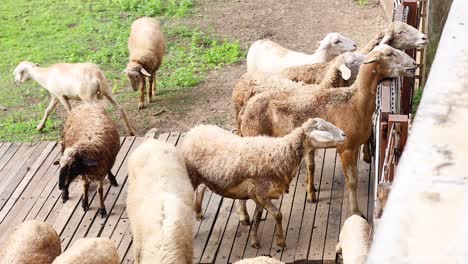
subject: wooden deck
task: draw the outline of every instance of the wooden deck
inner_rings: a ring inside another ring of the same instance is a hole
[[[298,177],[294,179],[290,188],[290,193],[274,203],[281,208],[286,237],[287,248],[283,250],[276,246],[274,239],[274,220],[265,213],[259,229],[261,248],[257,250],[250,246],[250,228],[239,223],[233,200],[221,197],[208,191],[203,204],[206,220],[195,223],[195,263],[231,263],[240,259],[260,255],[270,255],[287,263],[300,262],[335,262],[335,246],[337,242],[340,228],[347,215],[347,196],[345,191],[342,167],[334,149],[321,150],[317,161],[315,185],[319,191],[319,203],[311,204],[306,202],[305,169],[303,165]],[[60,148],[56,142],[22,143],[0,143],[0,244],[16,225],[28,219],[37,219],[51,223],[60,235],[62,240],[63,250],[76,240],[83,237],[109,237],[114,241],[123,263],[133,263],[132,241],[127,214],[125,210],[128,154],[145,139],[138,137],[126,137],[121,139],[121,149],[112,170],[120,186],[105,189],[108,217],[102,220],[96,213],[98,202],[95,185],[90,188],[90,210],[84,213],[80,205],[83,185],[75,183],[70,186],[70,200],[66,203],[62,203],[57,185],[58,167],[52,164],[59,154]],[[362,161],[359,164],[359,204],[361,209],[367,213],[368,219],[372,219],[372,190],[370,166]],[[177,145],[183,140],[184,133],[172,132],[159,135],[158,139]],[[254,208],[250,200],[248,206],[251,216]]]

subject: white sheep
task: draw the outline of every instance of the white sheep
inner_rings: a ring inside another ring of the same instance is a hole
[[[329,61],[340,54],[349,51],[354,51],[357,47],[354,41],[338,33],[334,32],[329,34],[319,42],[319,48],[312,54],[306,54],[301,52],[297,52],[283,47],[277,43],[267,39],[258,40],[253,43],[250,47],[247,54],[247,73],[260,72],[274,74],[278,74],[283,70],[290,67],[308,64],[320,63]]]
[[[137,147],[130,156],[128,164],[129,176],[129,183],[127,201],[127,207],[131,230],[133,235],[133,243],[134,255],[136,263],[193,263],[194,190],[188,176],[184,161],[172,145],[153,139],[148,139],[138,147]]]
[[[345,137],[344,133],[332,124],[320,119],[310,119],[284,137],[276,138],[260,136],[256,137],[241,137],[216,126],[208,125],[198,126],[190,130],[186,135],[180,149],[183,155],[192,184],[195,190],[202,183],[214,192],[222,196],[234,199],[251,199],[255,201],[256,206],[252,228],[252,246],[259,249],[259,243],[257,235],[257,230],[263,207],[276,219],[276,239],[279,246],[284,247],[285,243],[282,225],[282,215],[278,208],[270,200],[277,199],[289,190],[289,185],[296,173],[304,155],[316,148],[322,148],[333,147],[344,141]],[[202,193],[198,192],[194,210],[200,215],[201,207]]]
[[[50,224],[35,220],[31,220],[18,225],[0,249],[0,264],[50,264],[61,252],[61,242],[59,236]]]
[[[156,95],[156,71],[160,68],[165,52],[165,38],[160,27],[159,22],[152,18],[148,17],[143,17],[136,20],[132,23],[130,35],[128,40],[129,60],[125,72],[134,91],[140,90],[140,99],[138,109],[141,109],[145,107],[145,94],[146,84],[145,79],[147,76],[149,85],[148,90],[148,102],[151,103],[153,94]]]
[[[352,215],[345,221],[340,233],[339,237],[339,241],[336,247],[336,253],[342,253],[343,261],[344,264],[362,264],[366,263],[367,257],[369,251],[370,245],[370,226],[366,220],[362,217],[357,215]]]
[[[235,264],[284,264],[284,263],[273,258],[272,258],[265,256],[258,256],[260,257],[251,258],[240,260],[234,263]]]
[[[46,123],[47,118],[55,108],[59,101],[69,113],[71,109],[69,100],[80,100],[88,103],[95,102],[105,96],[118,111],[121,117],[125,123],[128,134],[133,136],[135,134],[129,123],[128,119],[124,111],[117,102],[110,86],[104,74],[98,66],[92,63],[61,63],[52,65],[48,67],[40,67],[31,62],[23,61],[14,69],[15,83],[18,85],[32,79],[48,90],[51,96],[51,100],[45,111],[43,119],[37,127],[37,130],[42,130]]]
[[[120,264],[120,259],[117,250],[114,244],[110,239],[106,238],[82,238],[73,243],[74,244],[52,262],[52,264]]]

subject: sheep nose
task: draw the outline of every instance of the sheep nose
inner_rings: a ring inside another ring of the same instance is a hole
[[[423,35],[422,40],[427,40],[427,38],[428,37],[424,36]]]
[[[342,137],[346,137],[346,134],[344,133],[342,133]]]
[[[352,47],[357,48],[357,45],[355,44],[352,45],[354,46]]]

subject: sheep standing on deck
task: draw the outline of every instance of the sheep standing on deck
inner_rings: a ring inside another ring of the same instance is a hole
[[[62,192],[62,198],[65,203],[69,198],[68,189],[70,184],[78,175],[82,176],[84,191],[82,201],[82,206],[85,211],[89,209],[88,196],[88,191],[90,182],[95,181],[99,182],[98,191],[100,199],[100,207],[97,212],[104,218],[107,214],[104,204],[104,200],[103,187],[106,174],[112,186],[118,186],[117,181],[111,171],[120,147],[120,139],[118,131],[113,121],[107,114],[104,108],[96,104],[82,104],[72,110],[69,115],[65,124],[62,139],[62,155],[59,160],[54,164],[60,164],[59,187]]]
[[[340,54],[348,51],[352,51],[356,50],[357,46],[351,39],[347,38],[340,34],[335,32],[333,33],[329,33],[324,39],[319,42],[319,47],[314,53],[310,55],[285,48],[271,40],[265,39],[255,41],[250,47],[247,54],[247,72],[249,73],[260,72],[274,74],[278,74],[283,70],[290,67],[308,64],[320,63],[329,61]]]
[[[283,194],[288,192],[290,182],[296,174],[303,156],[317,148],[324,148],[333,147],[344,141],[345,137],[344,133],[332,124],[320,119],[310,119],[287,135],[281,138],[261,137],[241,137],[216,126],[207,125],[195,127],[187,133],[180,149],[183,155],[192,184],[195,190],[202,183],[214,192],[222,196],[234,199],[253,199],[256,204],[252,229],[252,246],[259,249],[259,243],[257,235],[257,228],[264,208],[276,219],[276,229],[275,233],[278,245],[284,248],[285,242],[282,225],[282,215],[278,208],[270,200],[277,199]],[[195,207],[197,214],[201,214],[201,204],[203,197],[202,193],[197,192]]]
[[[66,251],[56,258],[52,264],[120,264],[120,259],[117,250],[114,244],[110,239],[106,238],[82,238],[73,243],[73,245],[69,248]]]
[[[135,263],[177,263],[184,264],[193,262],[194,191],[187,173],[184,161],[174,146],[154,139],[148,139],[132,152],[128,164],[129,175],[128,179],[129,183],[127,201],[127,208],[130,225],[133,236],[133,244]]]
[[[139,109],[145,108],[145,102],[146,84],[145,79],[147,76],[149,85],[148,90],[148,104],[152,101],[153,94],[156,95],[156,71],[160,68],[165,52],[165,39],[160,27],[159,22],[152,18],[148,17],[144,17],[136,20],[132,23],[130,35],[128,41],[128,46],[130,57],[125,71],[132,87],[134,91],[140,90],[140,98],[138,108]]]
[[[2,246],[0,252],[0,264],[50,264],[61,252],[61,242],[59,236],[50,224],[33,220],[24,222],[15,228],[15,229],[8,239]]]
[[[339,237],[339,241],[336,247],[336,253],[342,253],[343,261],[344,264],[365,264],[367,260],[367,256],[369,251],[370,245],[370,226],[366,220],[362,217],[357,215],[352,215],[345,221],[340,233]]]
[[[105,96],[118,111],[126,126],[127,133],[133,136],[135,134],[129,123],[128,119],[124,111],[117,102],[110,86],[104,74],[97,65],[90,63],[74,63],[76,64],[65,63],[55,64],[45,68],[30,62],[23,61],[14,69],[15,80],[16,86],[24,82],[33,79],[43,87],[48,90],[51,96],[51,100],[46,110],[41,123],[37,126],[37,130],[41,131],[45,126],[47,118],[57,105],[59,101],[69,113],[71,109],[69,100],[81,100],[87,103],[95,102]]]

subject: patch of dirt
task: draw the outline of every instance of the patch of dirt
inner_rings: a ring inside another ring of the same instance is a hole
[[[339,32],[355,41],[361,47],[387,24],[380,6],[371,0],[371,4],[363,7],[350,0],[316,0],[312,1],[290,0],[285,1],[271,0],[198,0],[194,15],[182,23],[209,31],[213,31],[219,36],[233,40],[239,40],[241,46],[247,50],[250,44],[257,39],[269,38],[288,48],[308,53],[312,53],[317,47],[317,42],[329,32]],[[166,94],[158,95],[153,103],[147,108],[140,111],[136,110],[138,98],[132,98],[123,104],[138,135],[142,135],[151,128],[156,127],[159,133],[173,131],[185,131],[197,124],[204,123],[217,124],[227,128],[234,128],[234,113],[231,101],[231,92],[238,79],[246,70],[245,59],[237,65],[227,66],[209,73],[205,81],[191,90],[176,95]]]

